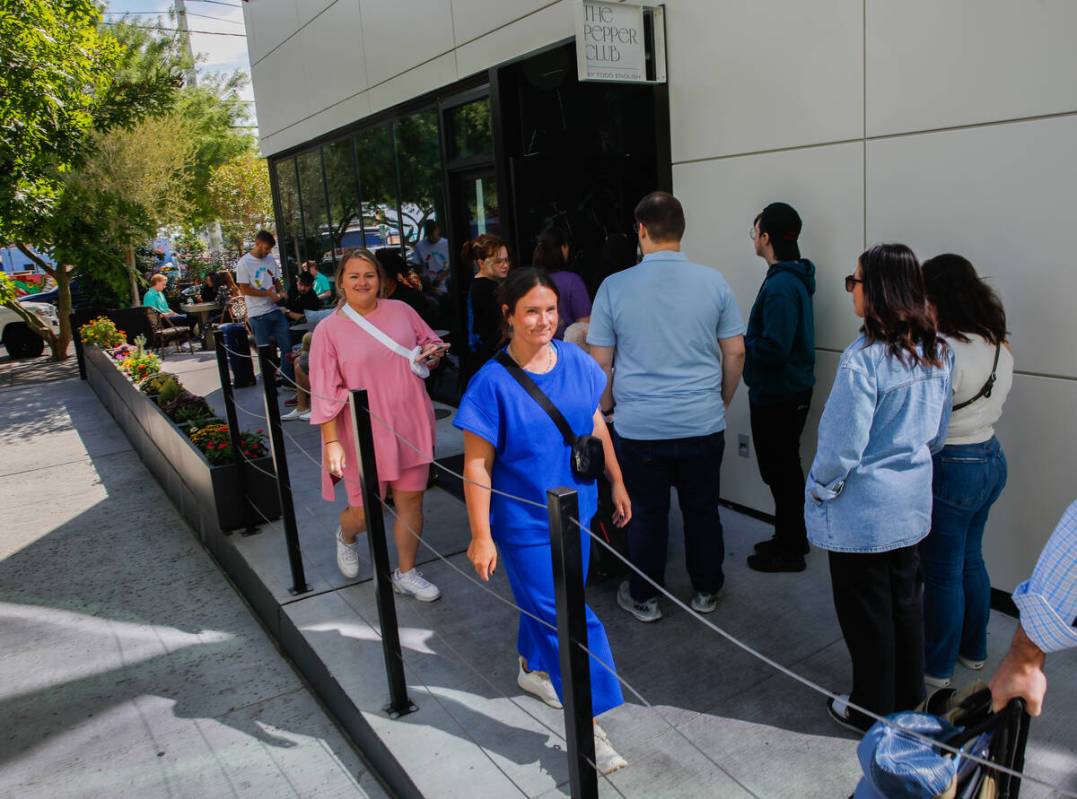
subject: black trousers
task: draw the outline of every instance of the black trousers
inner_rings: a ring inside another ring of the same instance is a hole
[[[633,564],[658,584],[664,587],[672,488],[676,486],[684,523],[686,567],[694,589],[699,592],[715,593],[723,586],[724,537],[719,511],[720,470],[724,447],[724,431],[707,436],[667,440],[633,440],[618,436],[615,440],[618,458],[633,507],[633,517],[628,528],[629,555]],[[657,590],[633,572],[630,585],[632,598],[644,602],[658,595]]]
[[[800,457],[800,441],[810,406],[811,390],[774,405],[750,404],[750,421],[761,478],[770,488],[775,503],[775,542],[783,549],[796,555],[809,550],[804,520],[804,503],[805,479]]]
[[[853,686],[850,701],[880,715],[913,708],[924,699],[924,631],[922,598],[919,582],[919,561],[917,547],[912,546],[886,552],[872,553],[829,553],[833,595],[837,615],[853,665]]]

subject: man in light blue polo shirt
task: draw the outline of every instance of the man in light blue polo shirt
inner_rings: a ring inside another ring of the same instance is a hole
[[[695,592],[690,604],[698,612],[712,612],[723,583],[724,538],[719,513],[720,466],[724,449],[725,411],[739,382],[744,362],[744,325],[732,291],[720,271],[690,262],[680,250],[686,222],[680,202],[670,194],[656,191],[642,199],[634,211],[643,259],[638,265],[606,278],[595,297],[587,340],[593,355],[609,377],[602,404],[604,414],[616,409],[617,454],[634,508],[628,532],[630,558],[635,566],[660,585],[664,585],[671,488],[676,487],[684,521],[687,569]],[[618,603],[643,623],[661,619],[657,590],[636,573],[618,589]]]

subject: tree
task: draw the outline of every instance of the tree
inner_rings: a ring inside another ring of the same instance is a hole
[[[220,220],[226,244],[239,255],[243,254],[247,240],[260,228],[272,229],[274,216],[269,176],[266,161],[249,150],[219,166],[213,171],[208,184],[207,196],[215,217]]]

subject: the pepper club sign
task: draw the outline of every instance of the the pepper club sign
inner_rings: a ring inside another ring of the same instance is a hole
[[[617,2],[613,0],[579,0],[576,9],[576,36],[578,75],[579,81],[597,81],[643,83],[665,82],[664,6],[645,6],[630,2]]]

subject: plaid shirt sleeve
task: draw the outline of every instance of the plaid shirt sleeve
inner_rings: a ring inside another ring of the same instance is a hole
[[[1055,652],[1077,646],[1077,553],[1077,500],[1065,512],[1043,551],[1031,578],[1019,585],[1012,597],[1020,612],[1021,625],[1030,639],[1044,652]]]

